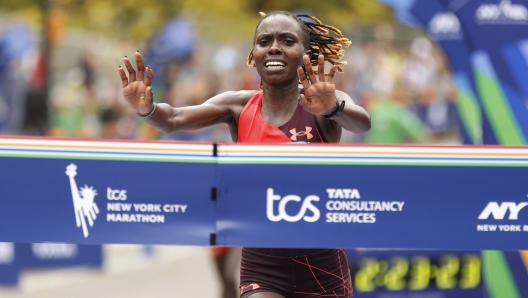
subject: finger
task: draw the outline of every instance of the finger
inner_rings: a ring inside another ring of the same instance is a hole
[[[140,55],[139,50],[137,50],[135,54],[136,63],[137,67],[137,76],[136,80],[139,81],[143,80],[144,72],[145,69],[141,54]]]
[[[124,69],[123,69],[120,65],[118,70],[121,80],[122,84],[122,88],[124,88],[128,86],[128,78],[125,73]]]
[[[307,87],[310,87],[310,83],[309,83],[305,73],[302,67],[299,67],[297,70],[298,76],[300,81],[302,85],[305,90],[309,88]]]
[[[317,81],[309,58],[308,55],[304,55],[303,57],[303,61],[306,71],[306,75],[307,75],[310,82],[312,84],[316,83]]]
[[[153,86],[148,86],[150,87],[147,87],[145,96],[147,104],[148,103],[150,103],[154,102],[152,87]]]
[[[328,82],[332,84],[334,84],[334,78],[337,72],[338,67],[337,65],[333,65],[330,69],[328,76]]]
[[[123,60],[126,68],[129,74],[129,81],[130,83],[135,81],[136,79],[136,72],[127,56],[125,56]]]
[[[318,58],[318,77],[320,82],[325,82],[324,65],[325,62],[324,57],[323,55],[319,55]]]
[[[307,103],[307,101],[305,95],[301,94],[299,94],[298,100],[298,104],[302,106],[305,110]]]
[[[154,73],[151,67],[149,66],[147,66],[146,69],[146,74],[145,85],[150,86],[151,86],[154,77]]]
[[[100,213],[99,212],[99,209],[97,205],[94,203],[93,206],[93,208],[96,214]]]

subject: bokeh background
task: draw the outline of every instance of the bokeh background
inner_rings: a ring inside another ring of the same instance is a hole
[[[363,135],[345,134],[343,143],[437,143],[460,144],[459,121],[455,105],[455,89],[444,55],[426,33],[396,22],[391,8],[373,0],[337,1],[257,1],[236,0],[214,1],[68,1],[6,1],[0,4],[1,59],[0,74],[4,79],[0,109],[0,133],[5,134],[84,138],[193,140],[198,141],[231,141],[225,125],[197,131],[164,135],[146,126],[126,105],[121,95],[117,71],[124,55],[132,56],[139,49],[155,72],[155,100],[177,106],[200,104],[213,95],[229,90],[258,89],[259,80],[257,72],[246,66],[246,58],[251,48],[255,27],[260,18],[259,11],[285,10],[312,13],[326,23],[336,26],[353,42],[344,59],[348,61],[344,74],[338,75],[337,88],[350,94],[356,102],[375,114],[378,109],[380,116],[375,118],[385,122],[382,128],[376,124],[370,133]],[[389,111],[397,113],[392,119],[385,119]]]
[[[441,48],[428,32],[401,19],[394,7],[372,0],[336,0],[328,1],[306,0],[199,0],[127,0],[1,0],[0,5],[0,135],[10,135],[100,139],[232,142],[226,125],[219,125],[200,130],[163,134],[148,126],[126,104],[121,95],[121,85],[117,71],[124,55],[131,57],[138,49],[155,72],[154,93],[156,102],[165,102],[177,107],[200,104],[213,95],[229,90],[258,89],[260,79],[256,71],[246,65],[260,11],[284,10],[315,15],[325,23],[339,28],[352,42],[344,58],[348,63],[336,79],[337,88],[348,93],[355,102],[368,110],[373,120],[372,131],[359,135],[345,132],[341,143],[463,145],[485,143],[479,126],[468,134],[458,105],[459,98],[453,72]],[[9,286],[0,286],[0,297],[235,297],[231,289],[226,294],[224,285],[236,284],[238,249],[214,249],[199,247],[145,246],[133,245],[106,245],[99,248],[99,259],[79,264],[43,266],[18,271],[16,281]],[[44,249],[52,259],[80,254],[81,248],[61,245]],[[411,297],[450,297],[443,294],[420,295]],[[3,244],[3,252],[15,249],[9,244]],[[481,111],[476,109],[468,114],[480,115]]]

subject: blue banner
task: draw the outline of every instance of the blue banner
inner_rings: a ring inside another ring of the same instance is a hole
[[[516,48],[519,47],[519,43],[528,38],[528,0],[503,0],[461,1],[439,0],[457,15],[467,35],[467,44],[472,56],[471,59],[479,91],[484,103],[484,107],[500,144],[511,145],[518,145],[525,144],[528,137],[528,110],[524,101],[528,95],[524,77],[519,71],[525,62]]]
[[[215,232],[215,206],[211,198],[211,190],[215,185],[215,165],[212,155],[212,144],[197,146],[159,144],[153,149],[144,143],[43,141],[33,140],[26,143],[17,139],[6,139],[0,158],[2,177],[0,184],[0,226],[13,228],[0,229],[0,240],[16,242],[60,242],[86,244],[117,243],[206,245],[210,244],[210,234]]]
[[[512,157],[505,155],[502,161],[494,154],[487,156],[477,149],[458,149],[458,154],[447,148],[409,150],[393,150],[388,147],[342,147],[330,149],[330,147],[300,146],[294,150],[284,146],[271,154],[265,146],[248,149],[241,147],[229,146],[219,149],[218,245],[265,247],[331,248],[340,247],[480,250],[485,249],[513,250],[527,248],[528,224],[528,204],[528,188],[523,181],[528,177],[527,159],[514,166]],[[465,162],[463,156],[470,157]]]
[[[0,230],[0,241],[93,244],[119,243],[244,246],[263,247],[387,248],[475,250],[489,249],[514,250],[527,248],[528,222],[528,189],[524,180],[528,175],[528,147],[463,147],[453,146],[431,147],[331,145],[292,145],[195,144],[124,142],[97,142],[10,138],[0,138],[0,165],[3,170],[0,185],[0,226],[9,228]]]
[[[524,75],[526,68],[526,58],[523,52],[523,43],[528,37],[528,0],[494,0],[472,1],[438,0],[427,1],[421,0],[407,0],[405,1],[381,1],[393,7],[400,15],[402,10],[414,17],[442,47],[453,69],[453,76],[459,88],[459,102],[457,106],[462,118],[465,130],[464,143],[478,143],[481,139],[484,144],[523,145],[528,141],[528,110],[525,103],[528,87]],[[482,115],[476,114],[480,107],[483,111]]]

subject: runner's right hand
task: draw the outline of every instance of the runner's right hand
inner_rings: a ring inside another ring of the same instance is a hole
[[[128,78],[124,70],[121,66],[118,71],[122,82],[122,93],[125,99],[138,114],[145,115],[151,112],[154,107],[153,95],[151,86],[154,75],[153,70],[148,66],[145,68],[141,55],[138,50],[135,54],[136,63],[138,68],[136,72],[129,59],[125,56],[123,60],[128,73]],[[146,71],[146,77],[143,79],[145,73]]]

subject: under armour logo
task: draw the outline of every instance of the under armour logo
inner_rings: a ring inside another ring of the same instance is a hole
[[[307,136],[307,138],[308,140],[312,138],[313,138],[313,136],[310,132],[312,129],[312,127],[306,126],[306,131],[302,131],[298,132],[297,133],[296,128],[291,129],[290,132],[293,135],[289,138],[293,141],[297,141],[297,137],[303,136]]]

